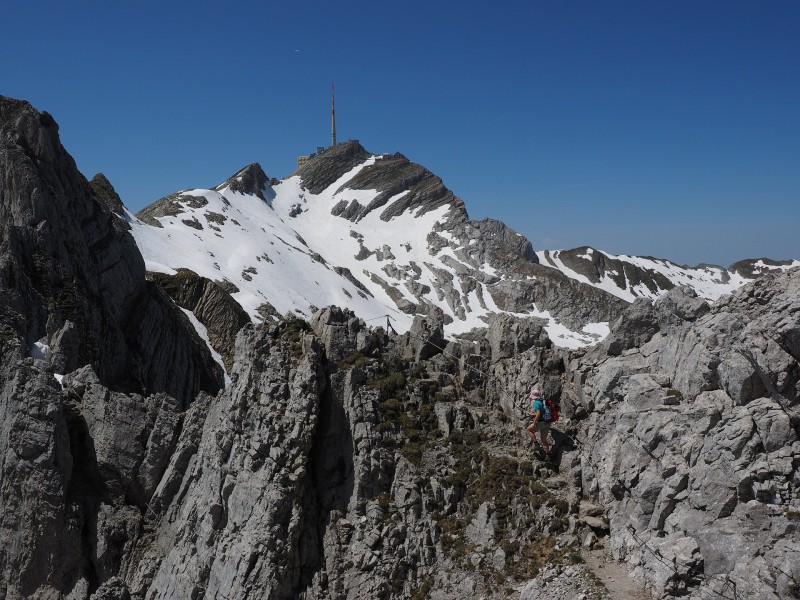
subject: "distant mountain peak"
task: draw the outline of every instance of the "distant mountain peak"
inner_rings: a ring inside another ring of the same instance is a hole
[[[348,141],[306,156],[296,172],[282,181],[270,180],[258,164],[249,165],[213,189],[192,189],[164,198],[138,214],[143,222],[132,226],[150,271],[170,274],[184,267],[212,281],[228,281],[234,288],[232,295],[253,321],[289,314],[310,317],[318,308],[331,305],[346,307],[368,321],[390,314],[396,331],[408,330],[415,316],[438,315],[448,336],[468,335],[476,328],[485,328],[493,317],[502,313],[543,319],[552,343],[570,348],[595,343],[608,334],[608,325],[628,303],[640,298],[654,300],[674,287],[688,285],[706,300],[713,300],[740,287],[747,278],[713,266],[689,268],[658,258],[610,255],[586,246],[572,250],[535,252],[527,238],[494,219],[471,221],[463,204],[435,174],[399,153],[371,154],[356,141]]]
[[[270,180],[258,163],[251,163],[214,188],[216,191],[220,191],[227,187],[233,191],[242,194],[256,196],[267,202],[268,200],[265,190]]]
[[[313,194],[319,194],[348,172],[362,163],[372,155],[364,149],[358,141],[347,141],[325,149],[311,156],[295,173],[300,176],[303,183],[303,187]]]

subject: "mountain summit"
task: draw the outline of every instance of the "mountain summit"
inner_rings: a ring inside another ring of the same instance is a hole
[[[319,308],[330,305],[346,306],[368,321],[389,317],[395,330],[408,331],[414,316],[436,316],[444,321],[446,336],[464,335],[476,328],[485,328],[492,316],[505,313],[542,319],[551,340],[558,346],[577,347],[599,342],[608,332],[608,324],[627,303],[641,297],[655,299],[679,284],[691,286],[703,299],[713,301],[750,280],[743,262],[734,273],[714,266],[683,267],[662,259],[610,255],[587,247],[566,251],[534,251],[529,241],[500,222],[490,219],[470,221],[464,204],[433,173],[400,154],[372,154],[353,140],[322,150],[303,163],[293,175],[281,181],[268,178],[259,165],[249,165],[212,189],[191,189],[168,196],[139,212],[132,230],[150,271],[170,276],[183,268],[233,290],[233,297],[255,321],[291,313],[307,319]],[[779,271],[794,264],[771,265]]]
[[[293,313],[308,319],[316,309],[332,304],[346,306],[368,321],[389,316],[395,330],[408,331],[415,314],[441,317],[448,335],[464,334],[486,325],[493,314],[510,313],[542,318],[555,343],[570,346],[596,343],[607,329],[605,325],[624,304],[617,298],[541,265],[528,240],[495,220],[471,221],[463,204],[434,174],[400,154],[370,154],[356,142],[347,142],[318,153],[284,181],[269,180],[257,164],[247,167],[213,189],[192,189],[170,195],[139,212],[131,227],[150,271],[171,275],[183,268],[233,289],[233,296],[256,322],[270,315]]]

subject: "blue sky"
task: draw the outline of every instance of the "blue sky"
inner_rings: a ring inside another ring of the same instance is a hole
[[[692,265],[704,262],[726,265],[746,257],[800,258],[800,2],[731,1],[441,2],[248,2],[123,2],[31,0],[5,3],[0,41],[0,94],[25,99],[56,117],[64,144],[87,178],[103,171],[134,212],[167,193],[190,187],[212,187],[251,161],[260,163],[271,177],[285,177],[294,170],[296,158],[330,142],[330,83],[335,80],[338,139],[358,139],[372,153],[399,151],[437,174],[465,203],[471,218],[496,217],[529,238],[537,250],[591,246],[613,253],[657,256]]]

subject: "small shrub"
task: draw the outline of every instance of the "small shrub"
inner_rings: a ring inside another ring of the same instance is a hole
[[[379,493],[377,499],[379,508],[384,512],[388,512],[390,505],[390,497],[389,493],[384,491],[384,492]]]
[[[431,577],[427,577],[420,582],[419,582],[417,588],[411,596],[410,600],[426,600],[429,598],[430,592],[433,586],[433,581]]]
[[[404,387],[406,382],[404,373],[400,371],[374,379],[366,385],[372,389],[382,391],[388,394],[391,394]]]
[[[356,351],[344,358],[339,365],[339,369],[342,370],[362,368],[372,363],[372,360],[359,351]]]
[[[413,464],[418,467],[421,466],[423,449],[422,445],[418,442],[413,442],[409,441],[403,445],[400,451],[403,456]]]
[[[385,400],[378,405],[378,409],[381,414],[385,416],[396,417],[402,412],[403,408],[402,402],[396,398],[392,397]]]
[[[572,564],[584,564],[585,560],[580,553],[576,552],[569,554],[569,558]]]

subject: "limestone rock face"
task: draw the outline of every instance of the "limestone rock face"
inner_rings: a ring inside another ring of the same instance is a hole
[[[380,219],[387,222],[393,217],[408,211],[414,211],[418,216],[445,205],[457,207],[459,214],[466,214],[463,208],[463,203],[448,190],[440,179],[423,167],[410,161],[400,153],[382,157],[372,165],[367,167],[347,183],[348,187],[358,190],[368,190],[375,189],[380,192],[369,204],[355,211],[350,210],[350,220],[358,221],[371,211],[381,209]],[[324,156],[338,151],[334,148],[326,151]]]
[[[640,297],[629,307],[612,323],[610,335],[602,343],[609,355],[620,355],[625,351],[639,346],[649,341],[659,329],[658,319],[650,301]]]
[[[221,189],[225,187],[229,187],[234,191],[243,194],[256,196],[267,203],[271,199],[272,193],[268,188],[269,178],[264,172],[261,166],[257,163],[253,163],[242,169],[220,185],[217,189]]]
[[[152,273],[148,276],[179,306],[193,313],[198,320],[206,327],[211,345],[222,357],[225,366],[228,371],[232,370],[236,335],[244,325],[250,323],[249,316],[221,285],[187,270],[181,270],[175,275]]]
[[[124,207],[121,199],[107,178],[101,173],[97,173],[89,182],[98,199],[102,202],[109,211],[124,219],[125,214]]]
[[[142,513],[166,466],[180,427],[180,414],[202,390],[216,393],[222,385],[222,373],[184,315],[157,287],[145,280],[144,264],[117,204],[119,199],[104,177],[87,183],[59,142],[57,125],[47,113],[39,113],[27,103],[0,97],[0,371],[3,383],[0,392],[0,585],[4,598],[55,597],[87,598],[99,585],[117,574],[141,524]],[[113,597],[114,584],[106,585],[106,597]]]
[[[309,161],[298,169],[297,174],[301,176],[307,189],[316,195],[326,189],[354,167],[364,161],[369,155],[365,149],[356,141],[338,144],[318,154],[313,161]]]
[[[0,191],[0,319],[8,336],[15,336],[27,351],[37,343],[55,350],[49,358],[65,373],[91,363],[105,385],[155,392],[164,391],[185,404],[201,389],[215,392],[221,386],[221,372],[178,309],[159,290],[145,280],[144,262],[123,218],[108,209],[107,204],[116,194],[99,179],[91,186],[76,169],[74,162],[60,144],[57,125],[47,113],[40,113],[24,102],[0,97],[0,162],[2,169]]]
[[[628,563],[657,596],[686,594],[696,597],[722,592],[732,584],[754,598],[787,597],[798,567],[783,572],[776,566],[790,563],[800,550],[800,539],[787,520],[799,507],[797,469],[800,464],[800,370],[797,341],[800,328],[800,270],[762,278],[710,307],[676,289],[656,304],[655,311],[663,327],[641,346],[631,345],[623,356],[609,359],[592,350],[571,365],[571,382],[565,390],[575,404],[584,406],[589,414],[581,426],[583,492],[608,507],[613,552]]]
[[[308,578],[316,555],[317,523],[311,520],[307,505],[314,502],[308,461],[319,417],[322,378],[318,372],[320,344],[304,333],[295,343],[280,329],[254,331],[250,328],[240,336],[232,387],[208,405],[202,429],[187,428],[152,502],[159,509],[152,542],[128,575],[128,586],[133,596],[153,598],[192,598],[202,591],[209,596],[243,597],[254,587],[265,597],[292,598]],[[293,343],[299,344],[297,363],[286,348]],[[220,553],[221,548],[239,549]]]

